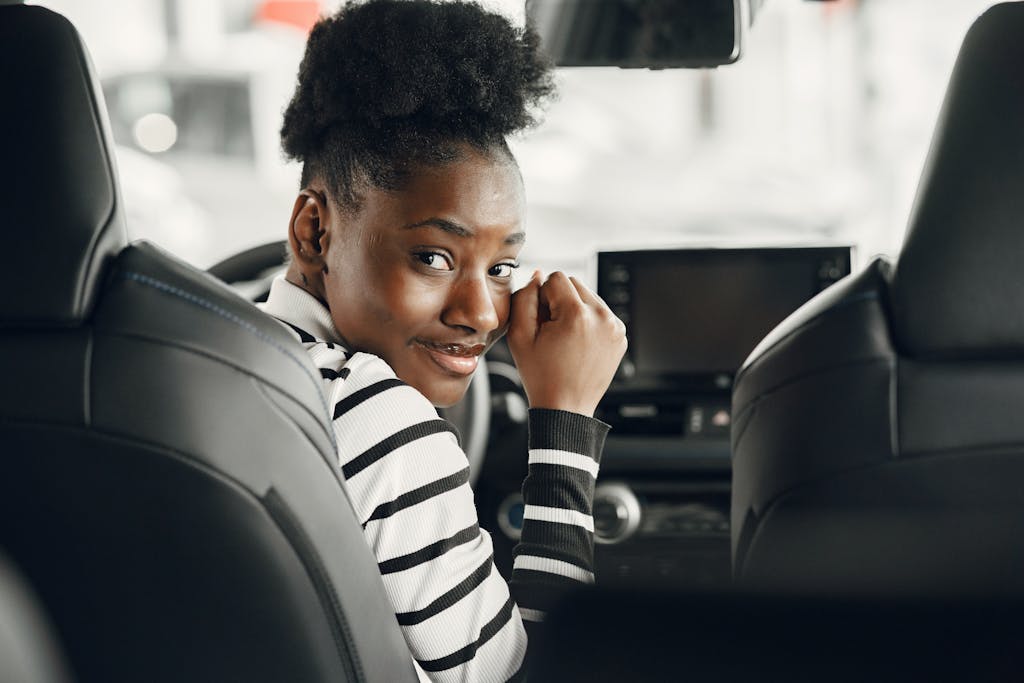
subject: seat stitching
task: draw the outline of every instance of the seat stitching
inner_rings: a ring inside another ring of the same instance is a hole
[[[120,274],[124,279],[128,279],[178,297],[188,302],[210,311],[248,331],[261,341],[267,344],[283,354],[300,367],[302,371],[313,383],[324,410],[322,414],[326,417],[329,413],[327,403],[321,386],[298,357],[282,345],[250,323],[221,307],[209,301],[184,290],[151,277],[130,271],[124,271]],[[337,452],[337,444],[333,430],[329,429],[327,431],[333,447]]]

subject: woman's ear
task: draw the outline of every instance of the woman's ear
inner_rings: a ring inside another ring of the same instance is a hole
[[[290,221],[288,235],[293,264],[298,270],[306,287],[320,295],[322,288],[322,274],[326,267],[326,254],[329,242],[327,199],[324,194],[308,188],[302,190],[295,201]]]

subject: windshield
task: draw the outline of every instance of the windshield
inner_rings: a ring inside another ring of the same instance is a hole
[[[759,13],[740,62],[714,70],[635,70],[587,68],[559,69],[560,96],[546,109],[542,124],[512,142],[527,186],[529,236],[520,273],[559,268],[593,277],[593,256],[601,248],[854,244],[858,266],[874,255],[898,252],[941,99],[959,43],[972,20],[993,2],[986,0],[846,0],[824,3],[795,0],[767,0]],[[67,15],[82,31],[101,75],[111,117],[132,238],[148,238],[203,268],[247,248],[284,238],[299,172],[281,159],[277,136],[282,111],[293,86],[309,20],[339,3],[158,0],[50,0],[39,2]],[[521,1],[495,0],[487,3],[522,21]]]

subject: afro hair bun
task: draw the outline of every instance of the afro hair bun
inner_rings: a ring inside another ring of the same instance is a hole
[[[343,7],[339,12],[320,21],[312,30],[299,72],[296,91],[284,114],[282,146],[286,156],[304,162],[323,161],[326,168],[336,164],[320,156],[333,153],[357,159],[364,155],[397,162],[419,159],[433,146],[461,140],[482,147],[535,123],[530,110],[554,92],[549,63],[539,52],[537,35],[531,30],[516,28],[505,18],[469,2],[442,2],[435,0],[371,0]]]

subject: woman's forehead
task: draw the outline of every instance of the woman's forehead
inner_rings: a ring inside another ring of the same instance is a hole
[[[521,178],[513,163],[475,154],[438,166],[424,168],[411,174],[404,188],[396,190],[371,189],[367,194],[363,210],[377,227],[393,230],[438,229],[457,237],[498,236],[512,243],[521,243],[525,208],[525,200]]]

